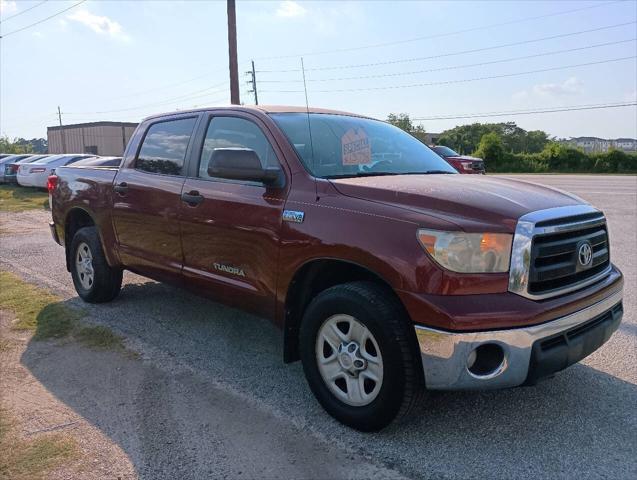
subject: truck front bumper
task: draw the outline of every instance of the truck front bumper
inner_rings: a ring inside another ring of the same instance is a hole
[[[428,389],[448,390],[504,388],[534,382],[543,377],[548,376],[577,362],[596,350],[607,341],[620,324],[623,312],[622,301],[622,290],[620,289],[594,304],[575,312],[538,325],[503,330],[470,332],[451,332],[415,325],[417,337],[421,352],[426,385]]]

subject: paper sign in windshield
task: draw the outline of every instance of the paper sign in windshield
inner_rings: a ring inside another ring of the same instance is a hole
[[[357,129],[353,128],[345,133],[342,137],[342,161],[343,165],[358,165],[371,163],[371,148],[368,136],[362,128]]]

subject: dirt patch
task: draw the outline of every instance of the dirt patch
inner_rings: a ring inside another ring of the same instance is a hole
[[[33,210],[23,211],[18,214],[12,211],[7,211],[0,209],[0,235],[12,235],[29,234],[37,232],[40,233],[45,232],[51,219],[51,211],[42,210]]]
[[[10,327],[16,322],[15,314],[6,310],[0,310],[0,393],[0,448],[3,453],[0,463],[0,479],[68,479],[137,478],[134,467],[121,448],[78,413],[56,398],[31,372],[22,362],[25,353],[33,342],[32,331],[16,330]],[[34,342],[38,345],[38,356],[42,362],[55,351],[66,350],[72,355],[72,343],[55,341]],[[76,361],[83,361],[95,351],[80,347],[85,357],[75,356]]]

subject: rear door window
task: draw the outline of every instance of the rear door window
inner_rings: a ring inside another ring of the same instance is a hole
[[[187,149],[196,121],[196,117],[158,122],[150,126],[145,136],[135,163],[136,169],[151,173],[169,175],[182,175],[183,167]]]

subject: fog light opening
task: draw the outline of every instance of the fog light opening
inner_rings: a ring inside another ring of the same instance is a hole
[[[504,362],[504,352],[501,346],[494,344],[484,344],[479,346],[470,353],[467,359],[467,368],[473,375],[481,377],[491,375],[497,372],[502,366]]]

